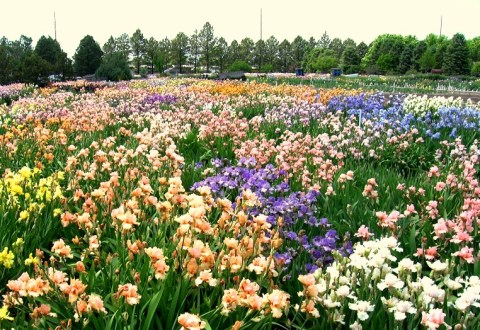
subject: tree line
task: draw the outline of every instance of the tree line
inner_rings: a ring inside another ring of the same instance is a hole
[[[4,37],[0,39],[0,84],[19,82],[31,83],[42,85],[53,79],[67,80],[78,76],[95,75],[112,80],[130,79],[133,74],[142,75],[160,73],[172,68],[179,73],[189,73],[210,72],[214,69],[221,72],[225,71],[294,72],[296,68],[302,68],[307,72],[318,72],[327,73],[333,68],[341,68],[344,73],[401,74],[420,72],[434,72],[449,75],[480,75],[480,36],[467,41],[463,34],[457,33],[450,40],[445,36],[429,35],[423,40],[419,40],[415,37],[387,34],[380,35],[369,45],[363,42],[357,43],[352,39],[330,38],[326,31],[318,40],[313,37],[308,39],[298,36],[292,41],[285,40],[281,41],[273,36],[255,41],[248,37],[239,41],[234,40],[229,43],[222,37],[215,36],[213,26],[207,21],[200,30],[196,30],[189,36],[180,31],[173,39],[156,40],[154,37],[146,38],[139,28],[130,36],[125,33],[115,37],[111,36],[102,47],[89,34],[80,41],[72,60],[63,50],[58,42],[50,37],[42,36],[33,48],[31,38],[22,35],[18,40],[10,41]]]

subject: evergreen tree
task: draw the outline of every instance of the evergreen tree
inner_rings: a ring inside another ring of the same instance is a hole
[[[367,43],[361,42],[357,45],[357,51],[358,57],[359,57],[361,61],[366,54],[367,54],[369,48],[368,45],[365,44]]]
[[[228,48],[228,44],[226,41],[222,36],[218,40],[216,47],[215,52],[216,63],[218,64],[220,73],[221,72],[223,72],[227,64],[229,47]]]
[[[278,71],[279,46],[279,42],[278,41],[274,36],[271,36],[266,40],[265,45],[265,61],[264,59],[265,64],[270,66],[272,72],[273,71]]]
[[[45,60],[50,64],[52,68],[57,62],[58,58],[61,54],[61,48],[58,42],[50,37],[41,36],[37,43],[35,47],[35,53]]]
[[[102,62],[100,66],[96,72],[96,76],[101,78],[105,78],[108,80],[113,81],[128,80],[132,78],[132,76],[128,62],[127,58],[123,52],[119,51],[104,55]]]
[[[344,48],[343,47],[343,43],[341,39],[339,38],[334,38],[330,43],[329,47],[328,48],[334,52],[334,55],[337,60],[339,60],[341,59]]]
[[[256,68],[260,71],[262,68],[264,63],[265,53],[265,48],[266,48],[264,40],[259,39],[255,44],[255,46],[253,56],[253,63],[258,67]]]
[[[307,53],[306,52],[307,44],[308,44],[306,40],[304,40],[301,36],[297,36],[293,41],[291,44],[291,48],[293,60],[296,67],[300,67],[302,66]]]
[[[156,40],[152,37],[150,37],[147,42],[146,45],[145,58],[145,62],[147,65],[149,69],[150,74],[154,73],[155,62],[157,58],[159,55],[159,44],[157,40]]]
[[[457,33],[451,39],[446,51],[443,68],[444,72],[449,75],[464,75],[469,74],[470,70],[469,63],[469,52],[465,38],[463,34]]]
[[[288,40],[284,39],[279,45],[278,48],[279,68],[281,72],[287,72],[289,71],[292,64],[291,44]]]
[[[233,40],[230,44],[228,51],[227,63],[227,67],[236,61],[240,59],[240,46],[237,40]]]
[[[176,36],[171,43],[171,55],[173,62],[178,68],[180,73],[183,73],[183,67],[187,60],[189,52],[189,39],[187,35],[183,32],[179,32]]]
[[[409,43],[411,44],[406,45],[400,57],[399,65],[397,71],[398,73],[403,74],[407,73],[410,70],[414,68],[414,61],[413,57],[414,53],[414,49],[415,47],[413,43]]]
[[[76,50],[74,57],[75,64],[74,65],[75,71],[77,75],[82,76],[90,74],[94,74],[100,65],[102,60],[103,53],[99,45],[91,35],[87,35],[80,41],[79,45]]]
[[[48,76],[50,72],[52,66],[50,63],[35,52],[32,52],[23,59],[21,64],[22,74],[22,81],[35,84],[38,86],[45,86],[48,82]]]
[[[194,67],[194,73],[197,73],[197,66],[198,68],[201,52],[199,33],[196,29],[192,35],[189,40],[190,54],[189,61]]]
[[[239,46],[239,57],[238,59],[247,63],[250,65],[253,61],[253,51],[255,47],[255,43],[252,39],[247,37],[247,38],[242,39]]]
[[[326,31],[322,34],[322,35],[319,41],[319,47],[321,48],[328,49],[331,41],[329,36]]]
[[[147,47],[147,40],[144,36],[140,29],[137,29],[133,34],[130,39],[131,51],[136,74],[140,74],[140,69],[141,65],[145,62],[145,55]]]
[[[201,61],[205,64],[207,73],[210,71],[210,67],[213,61],[213,55],[215,48],[217,40],[214,34],[214,30],[211,24],[208,21],[203,27],[199,34],[199,39],[201,47]]]
[[[343,52],[342,57],[342,64],[343,72],[346,74],[354,73],[359,71],[360,60],[356,47],[352,45],[348,45]]]

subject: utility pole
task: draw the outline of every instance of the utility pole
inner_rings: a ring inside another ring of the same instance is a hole
[[[57,36],[56,23],[56,16],[54,11],[54,30],[55,40],[57,40]]]
[[[263,40],[262,35],[262,26],[263,28],[262,23],[262,9],[260,9],[260,40]]]
[[[440,32],[439,36],[441,37],[442,35],[442,31],[443,19],[443,15],[441,15],[440,26]]]

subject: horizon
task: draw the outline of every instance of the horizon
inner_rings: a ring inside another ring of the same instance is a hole
[[[455,4],[447,0],[425,0],[420,2],[411,0],[400,2],[390,1],[391,5],[386,12],[379,12],[375,9],[384,7],[388,1],[368,0],[361,3],[350,0],[339,0],[336,5],[304,0],[296,1],[298,10],[285,5],[278,5],[272,0],[244,0],[240,8],[236,6],[232,25],[232,9],[226,1],[208,0],[201,3],[189,0],[178,3],[155,3],[149,0],[138,0],[133,8],[107,0],[101,3],[87,0],[74,9],[63,1],[57,0],[49,0],[39,3],[32,0],[25,0],[4,5],[5,12],[13,12],[13,15],[7,15],[0,21],[0,35],[10,40],[17,40],[22,34],[32,39],[34,46],[42,35],[55,37],[54,18],[55,14],[57,40],[71,59],[81,39],[89,34],[102,46],[110,36],[117,37],[124,33],[131,36],[136,29],[140,29],[146,38],[154,37],[157,41],[166,38],[173,39],[177,33],[182,32],[190,36],[207,22],[213,26],[216,37],[224,37],[228,43],[248,37],[255,41],[260,40],[260,12],[262,11],[262,34],[264,40],[273,35],[280,41],[286,39],[291,42],[298,35],[307,40],[313,36],[317,41],[325,31],[331,39],[338,37],[343,40],[351,37],[357,44],[363,41],[369,45],[378,35],[387,34],[412,35],[421,40],[431,33],[439,35],[442,16],[443,20],[442,34],[450,38],[456,33],[463,33],[468,40],[480,35],[480,25],[470,24],[476,20],[476,14],[480,12],[480,1],[468,0],[459,0]],[[24,7],[29,7],[29,12],[23,11]],[[387,12],[397,13],[393,16]],[[21,11],[22,15],[15,15]]]

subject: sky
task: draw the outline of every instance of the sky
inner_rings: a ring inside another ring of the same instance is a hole
[[[463,33],[468,40],[480,35],[480,0],[296,0],[291,1],[277,0],[243,0],[239,1],[223,0],[137,0],[133,1],[119,0],[84,0],[80,1],[64,0],[0,0],[0,35],[12,40],[18,39],[22,34],[32,38],[34,45],[42,35],[55,37],[54,20],[54,11],[56,19],[57,40],[70,57],[74,55],[80,41],[88,33],[102,46],[112,34],[115,38],[125,32],[131,36],[138,27],[147,38],[153,37],[158,40],[165,38],[173,39],[179,31],[191,36],[196,29],[200,30],[207,21],[213,26],[215,35],[224,37],[229,42],[249,37],[256,41],[260,38],[260,11],[262,11],[263,39],[273,35],[280,41],[284,39],[291,41],[299,35],[307,39],[313,36],[317,41],[326,30],[331,39],[337,37],[342,39],[351,38],[358,43],[362,41],[369,43],[379,35],[385,33],[407,35],[413,35],[422,40],[430,33],[439,34],[441,17],[443,22],[442,34],[450,38],[457,32]]]

